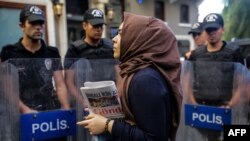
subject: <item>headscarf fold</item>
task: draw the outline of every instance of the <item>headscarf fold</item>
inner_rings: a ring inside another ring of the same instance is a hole
[[[162,75],[165,79],[167,83],[170,86],[172,110],[172,139],[176,138],[175,137],[180,118],[180,111],[182,98],[181,93],[180,77],[181,65],[179,57],[177,42],[175,37],[173,33],[169,27],[162,21],[153,17],[149,17],[145,16],[137,15],[130,13],[124,12],[124,18],[122,31],[121,36],[121,47],[120,60],[121,64],[119,66],[121,70],[120,74],[122,78],[123,86],[121,91],[120,89],[121,97],[121,101],[125,115],[126,119],[130,121],[135,122],[133,115],[129,107],[130,107],[128,99],[128,90],[131,80],[135,73],[141,69],[151,66],[157,69]]]

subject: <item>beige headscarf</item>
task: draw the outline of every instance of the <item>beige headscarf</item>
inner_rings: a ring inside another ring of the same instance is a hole
[[[127,119],[133,122],[135,121],[132,113],[129,108],[128,95],[127,91],[131,80],[134,74],[141,69],[151,66],[155,67],[164,77],[166,81],[169,85],[171,90],[172,98],[171,96],[172,108],[172,136],[174,140],[179,122],[180,118],[180,110],[182,97],[181,97],[180,74],[181,65],[178,52],[177,42],[175,37],[173,33],[167,25],[162,21],[158,19],[152,17],[148,17],[125,12],[124,17],[123,26],[121,36],[121,53],[120,59],[121,63],[119,67],[121,70],[120,74],[122,77],[123,84],[123,88],[121,91],[121,100],[123,108],[125,114]]]

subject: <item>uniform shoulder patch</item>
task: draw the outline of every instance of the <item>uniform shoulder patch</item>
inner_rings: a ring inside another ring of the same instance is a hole
[[[72,46],[77,47],[84,45],[85,45],[85,42],[82,40],[78,40],[74,41],[72,44],[71,42]]]

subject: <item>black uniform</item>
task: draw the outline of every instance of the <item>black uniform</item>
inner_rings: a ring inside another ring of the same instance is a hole
[[[242,63],[242,58],[239,52],[239,47],[230,45],[223,41],[223,46],[219,51],[213,52],[208,52],[206,46],[198,48],[193,51],[189,59],[193,64],[193,73],[194,77],[193,84],[193,94],[195,99],[197,103],[204,105],[216,106],[220,106],[227,105],[230,100],[231,100],[232,96],[233,85],[234,75],[235,69],[236,71],[235,64],[231,62],[237,62]],[[198,128],[198,130],[202,135],[202,136],[207,138],[207,140],[211,141],[220,140],[221,136],[221,132],[219,131],[202,128]]]
[[[242,63],[243,58],[241,56],[240,50],[238,46],[234,46],[226,43],[226,42],[223,41],[223,45],[222,47],[219,51],[213,52],[208,52],[206,46],[203,46],[198,48],[192,52],[190,58],[187,60],[194,61],[215,61],[232,62],[238,62]]]
[[[227,102],[229,102],[232,96],[233,83],[235,66],[234,64],[228,62],[237,62],[242,63],[242,58],[240,55],[238,46],[232,46],[223,41],[223,45],[220,51],[212,52],[208,52],[206,47],[200,47],[193,51],[189,59],[191,61],[196,61],[193,64],[194,74],[193,93],[197,103],[202,104],[208,105],[217,106],[227,105]],[[205,64],[204,61],[208,61]],[[216,61],[218,63],[212,63]]]
[[[2,48],[1,55],[1,61],[7,61],[12,64],[16,67],[19,74],[19,86],[20,98],[22,102],[31,108],[40,111],[48,110],[53,109],[60,108],[58,100],[56,98],[55,92],[52,81],[54,71],[61,70],[62,66],[60,62],[60,56],[57,48],[53,47],[47,46],[42,39],[42,46],[37,52],[33,53],[25,49],[21,43],[22,37],[18,42],[12,45],[7,45]]]
[[[70,68],[75,62],[76,61],[81,58],[90,59],[112,59],[113,57],[113,46],[111,41],[107,39],[101,39],[99,44],[97,45],[99,46],[92,46],[88,44],[81,39],[82,40],[78,40],[72,43],[70,47],[69,47],[65,56],[65,58],[70,59],[76,59],[73,61],[66,60],[64,64],[65,68]]]
[[[80,75],[84,75],[81,81],[87,81],[85,80],[91,81],[112,80],[116,79],[115,78],[115,72],[114,67],[115,61],[113,57],[113,46],[111,40],[106,39],[102,38],[97,46],[92,46],[88,44],[83,40],[78,40],[72,43],[70,47],[69,47],[65,56],[65,60],[64,65],[65,69],[68,69],[75,66],[76,62],[81,59],[82,62],[85,62],[83,63],[78,63],[77,65],[78,69],[81,68],[82,74],[77,74]],[[83,74],[87,72],[89,74]],[[84,61],[82,60],[85,59]]]

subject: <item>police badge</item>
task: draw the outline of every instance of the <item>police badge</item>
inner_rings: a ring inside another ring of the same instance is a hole
[[[52,60],[50,58],[46,58],[44,62],[47,70],[50,70],[52,66]]]

